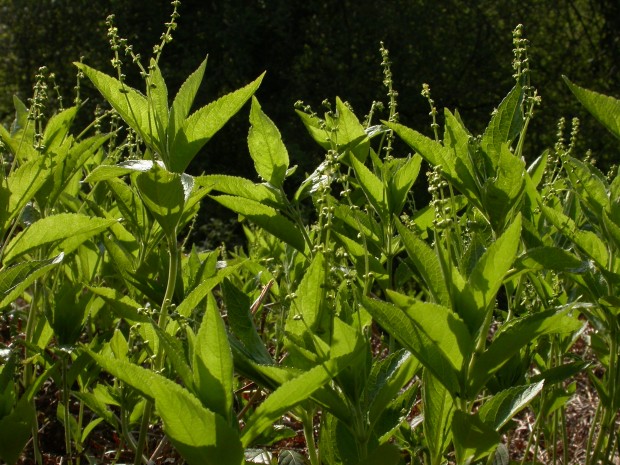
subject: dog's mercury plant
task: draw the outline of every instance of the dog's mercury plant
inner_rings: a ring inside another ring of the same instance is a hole
[[[566,405],[577,384],[571,378],[585,372],[599,398],[587,448],[587,465],[611,461],[618,452],[616,416],[620,405],[618,262],[620,243],[620,182],[616,169],[605,177],[592,164],[579,159],[578,120],[573,120],[567,144],[565,119],[559,120],[557,145],[528,165],[523,141],[539,97],[531,85],[527,44],[521,25],[513,31],[515,85],[493,113],[482,135],[471,134],[458,113],[445,109],[442,119],[426,83],[421,90],[430,108],[432,138],[400,123],[389,54],[383,43],[379,47],[389,114],[379,122],[382,105],[374,101],[363,122],[340,96],[325,101],[323,116],[297,101],[295,111],[325,160],[297,186],[284,139],[255,96],[264,76],[192,113],[192,104],[206,71],[206,59],[187,79],[171,102],[159,64],[182,10],[178,0],[147,64],[121,36],[111,15],[106,21],[115,77],[78,62],[75,106],[65,109],[51,73],[40,68],[28,107],[16,98],[16,120],[10,130],[0,126],[0,258],[0,320],[9,325],[11,342],[0,344],[0,460],[13,464],[26,454],[43,465],[37,397],[56,388],[67,464],[98,463],[88,441],[104,427],[119,438],[112,464],[131,454],[135,465],[168,460],[218,465],[309,463],[313,465],[496,464],[568,461]],[[248,152],[257,180],[211,173],[192,177],[185,172],[204,145],[246,102],[249,106]],[[207,196],[239,215],[249,244],[247,249],[188,250],[181,233],[194,226],[201,199]],[[602,124],[619,137],[620,102],[567,81],[569,89]],[[92,123],[77,135],[70,127],[82,105],[81,86],[93,84],[112,108],[97,110]],[[511,450],[514,421],[527,408],[535,420],[524,451]],[[413,199],[420,170],[427,172],[430,202],[415,211]],[[284,450],[277,445],[296,434],[289,422],[302,425],[304,450]],[[128,86],[123,67],[139,66],[145,91]],[[573,349],[577,340],[585,341],[596,360],[583,361]],[[49,84],[57,94],[58,112],[47,117]],[[396,152],[397,136],[412,151],[405,156]]]

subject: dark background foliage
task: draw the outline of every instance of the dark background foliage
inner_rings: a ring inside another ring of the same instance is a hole
[[[265,69],[268,73],[258,93],[264,110],[278,125],[300,176],[313,169],[322,156],[321,150],[313,144],[292,110],[295,101],[302,100],[320,112],[322,99],[338,96],[350,103],[360,118],[367,113],[373,100],[386,101],[379,50],[380,40],[389,48],[401,123],[430,134],[429,107],[420,94],[422,83],[429,83],[438,107],[458,108],[466,125],[474,133],[482,132],[492,110],[512,87],[512,29],[521,22],[530,41],[530,62],[533,83],[544,100],[534,120],[525,154],[530,161],[555,142],[558,118],[581,117],[581,153],[590,148],[602,169],[617,161],[617,144],[581,109],[560,78],[563,73],[582,86],[616,96],[620,94],[619,64],[620,60],[620,3],[615,0],[482,0],[474,2],[463,0],[339,0],[306,0],[302,2],[283,0],[183,0],[173,42],[165,48],[161,64],[172,94],[208,53],[209,59],[206,78],[197,105],[205,103],[252,80]],[[83,56],[86,63],[107,72],[112,72],[104,18],[114,12],[119,31],[144,58],[149,56],[172,10],[168,0],[0,0],[0,121],[10,122],[13,113],[11,96],[15,93],[25,100],[30,95],[37,68],[45,64],[55,74],[67,101],[72,99],[76,69],[70,64]],[[190,168],[191,173],[218,172],[254,177],[246,146],[248,121],[242,112],[212,140]],[[84,113],[91,111],[100,99],[92,89],[82,89],[91,100]],[[127,78],[139,87],[138,76],[127,59]]]

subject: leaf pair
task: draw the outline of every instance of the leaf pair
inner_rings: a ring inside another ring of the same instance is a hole
[[[182,85],[169,109],[168,104],[168,93],[166,85],[156,62],[152,60],[150,66],[151,71],[146,80],[146,95],[116,79],[81,63],[74,63],[84,73],[129,126],[141,137],[152,151],[160,156],[166,169],[174,173],[183,173],[197,153],[208,141],[245,103],[253,94],[261,83],[263,75],[248,85],[201,108],[190,115],[190,110],[205,72],[206,58],[198,68]]]

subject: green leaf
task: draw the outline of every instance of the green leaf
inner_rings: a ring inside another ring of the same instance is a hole
[[[453,438],[458,465],[469,463],[471,461],[485,457],[492,453],[500,441],[500,436],[492,427],[482,421],[478,414],[471,414],[458,410],[454,412],[452,426]]]
[[[142,173],[147,172],[152,169],[156,163],[151,160],[127,160],[114,165],[99,165],[89,173],[83,181],[91,183],[120,177],[128,174],[137,172]]]
[[[139,190],[142,200],[160,226],[161,226],[167,237],[176,239],[176,229],[182,214],[186,198],[188,197],[194,183],[190,176],[173,173],[161,168],[157,164],[153,164],[152,169],[146,172],[138,174],[135,178],[136,184]]]
[[[591,210],[599,221],[602,215],[603,210],[608,209],[610,205],[607,183],[600,176],[600,172],[591,165],[582,162],[571,157],[565,157],[562,162],[573,187],[587,207]]]
[[[587,262],[581,260],[568,251],[557,247],[549,246],[543,246],[530,249],[525,253],[517,258],[514,264],[514,268],[518,270],[524,269],[533,271],[550,270],[561,272],[576,273],[583,273],[589,270],[589,266]]]
[[[117,220],[110,220],[73,213],[62,213],[40,219],[18,234],[10,241],[5,250],[4,263],[7,264],[22,255],[28,253],[41,246],[51,244],[69,238],[79,236],[79,239],[83,242],[89,238],[105,230],[115,223]]]
[[[379,446],[369,453],[365,459],[359,462],[359,465],[396,465],[401,463],[401,451],[399,447],[394,444],[388,443],[384,443]]]
[[[190,111],[196,95],[204,76],[207,61],[206,57],[195,72],[191,74],[182,85],[174,99],[170,111],[168,127],[168,142],[172,141],[177,132],[182,126]]]
[[[476,205],[480,205],[479,198],[479,192],[471,173],[471,162],[467,160],[467,163],[457,157],[456,151],[444,146],[440,143],[427,137],[416,131],[398,123],[382,122],[388,127],[394,131],[403,141],[419,154],[434,167],[441,166],[442,175],[458,188],[461,193]],[[453,114],[451,119],[454,120]]]
[[[311,397],[314,392],[327,383],[341,371],[356,354],[353,353],[330,359],[290,380],[285,382],[259,405],[247,421],[241,437],[244,447],[249,446],[255,438],[267,429],[287,411]]]
[[[216,276],[209,277],[196,286],[177,307],[177,311],[181,316],[188,317],[192,314],[192,312],[215,287],[226,277],[236,272],[242,262],[233,265],[229,265],[219,270]],[[167,331],[169,334],[173,334],[179,326],[174,322],[170,322]]]
[[[450,297],[447,285],[443,275],[441,264],[436,253],[426,242],[419,238],[412,232],[402,225],[400,221],[396,220],[395,224],[408,255],[413,262],[425,283],[428,291],[435,303],[446,306],[450,306]]]
[[[546,218],[563,234],[570,239],[587,255],[593,260],[603,269],[607,269],[609,256],[606,244],[592,231],[578,229],[577,225],[573,219],[561,212],[550,207],[540,204],[541,209]]]
[[[422,301],[388,290],[387,295],[436,345],[448,358],[452,363],[453,367],[460,371],[464,360],[469,357],[473,349],[473,342],[464,322],[448,307]]]
[[[152,136],[151,128],[149,128],[149,106],[146,98],[143,94],[114,78],[92,68],[82,63],[76,62],[73,64],[85,74],[104,97],[119,114],[124,121],[149,145],[153,145],[154,140]]]
[[[153,323],[152,327],[159,339],[159,342],[165,351],[168,359],[171,363],[176,373],[187,388],[195,391],[194,387],[194,375],[195,373],[187,362],[186,359],[183,346],[180,340],[172,336]]]
[[[531,182],[534,187],[538,186],[542,180],[547,167],[548,159],[549,155],[549,151],[547,148],[537,159],[533,161],[527,169],[527,172],[530,177]]]
[[[0,270],[0,308],[1,308],[13,302],[30,286],[39,278],[62,262],[64,258],[64,253],[61,253],[57,256],[46,260],[42,260],[22,262],[11,267]]]
[[[278,188],[282,187],[289,164],[289,156],[278,129],[269,117],[263,112],[257,99],[253,95],[250,116],[251,127],[248,138],[248,146],[256,171],[263,180]]]
[[[448,161],[452,161],[449,154],[449,150],[436,141],[431,139],[412,129],[400,124],[382,121],[386,126],[393,131],[408,145],[424,158],[428,162],[433,166],[441,165],[445,173],[453,180],[455,176],[454,167],[454,163],[448,163]]]
[[[571,82],[566,76],[563,76],[565,82],[576,97],[587,110],[616,137],[620,138],[620,101],[610,96],[608,96],[580,87]]]
[[[4,224],[0,224],[0,229],[6,229],[10,223],[20,215],[25,206],[32,201],[35,195],[47,181],[51,175],[51,163],[48,157],[37,157],[25,163],[11,173],[6,179],[6,188],[8,191],[8,201],[4,205],[5,211],[0,217],[7,216],[3,220]]]
[[[367,406],[368,416],[371,425],[375,423],[382,414],[389,403],[396,398],[398,394],[413,377],[420,367],[419,361],[409,352],[402,349],[389,355],[384,359],[374,363],[365,386],[364,391],[363,400]]]
[[[454,172],[458,181],[457,185],[460,189],[464,189],[463,194],[467,195],[471,201],[478,202],[480,198],[478,182],[478,175],[479,167],[474,165],[472,154],[474,148],[470,146],[470,141],[471,135],[462,124],[458,116],[451,113],[448,109],[444,109],[445,122],[444,141],[444,146],[448,148],[449,158],[453,158],[450,162],[454,167]]]
[[[278,465],[308,465],[308,461],[303,455],[296,451],[289,449],[285,449],[280,452],[278,459]]]
[[[194,375],[194,383],[197,394],[204,406],[231,422],[232,418],[233,398],[233,362],[225,327],[213,294],[209,293],[207,297],[207,304],[205,313],[194,343],[193,360],[192,367]]]
[[[400,215],[410,190],[418,176],[420,170],[422,158],[417,154],[408,159],[397,169],[396,173],[387,180],[388,184],[388,205],[390,214],[395,215]]]
[[[290,245],[301,252],[305,254],[306,244],[303,235],[295,224],[279,213],[273,208],[252,200],[233,196],[222,195],[211,197],[222,205],[232,210],[237,213],[246,217],[268,232]]]
[[[515,319],[501,327],[488,347],[475,361],[469,380],[471,388],[469,394],[473,395],[479,391],[492,374],[530,342],[543,335],[550,334],[572,333],[580,328],[583,324],[573,316],[569,315],[570,308],[562,310],[551,310],[535,313],[521,318]]]
[[[367,159],[370,143],[368,137],[363,127],[356,116],[351,110],[340,98],[336,97],[337,124],[336,139],[337,146],[340,153],[350,150],[358,161],[362,163]]]
[[[498,432],[519,412],[529,404],[543,389],[544,382],[541,381],[536,383],[524,386],[516,386],[502,391],[496,394],[482,405],[478,412],[480,419],[486,424],[490,425]]]
[[[451,424],[454,411],[454,403],[449,391],[432,375],[430,371],[425,370],[423,374],[422,392],[424,437],[431,456],[431,463],[433,465],[442,463],[443,454],[449,444],[451,437]]]
[[[254,321],[250,312],[251,303],[249,297],[244,293],[235,287],[230,280],[225,279],[222,283],[222,289],[228,317],[228,323],[232,332],[248,351],[252,353],[256,360],[264,364],[272,364],[273,361],[257,331]]]
[[[356,177],[368,201],[373,207],[379,216],[385,221],[388,219],[388,200],[386,197],[386,191],[383,182],[372,173],[363,163],[359,162],[356,158],[351,158],[351,164],[355,171]]]
[[[358,442],[352,433],[348,422],[336,417],[328,412],[325,412],[321,419],[319,442],[319,447],[322,462],[326,465],[358,465],[360,452],[358,446]]]
[[[504,144],[510,145],[517,136],[523,127],[524,119],[521,105],[523,98],[523,92],[521,87],[518,83],[504,99],[500,104],[498,108],[493,114],[492,118],[483,135],[481,143],[482,148],[492,162],[492,169],[496,168]]]
[[[513,222],[499,238],[491,244],[476,264],[469,277],[466,285],[457,302],[459,313],[464,320],[473,335],[480,329],[487,311],[491,311],[497,294],[508,271],[512,265],[519,247],[521,232],[521,214],[519,213]]]
[[[140,304],[118,290],[104,287],[89,287],[89,290],[103,299],[110,307],[115,314],[131,323],[137,322],[146,323],[150,323],[151,321],[147,315],[139,311],[141,307]]]
[[[4,460],[8,464],[16,464],[26,444],[31,436],[32,427],[36,412],[32,403],[24,395],[10,414],[0,419],[0,431],[3,431],[0,435],[0,458]]]
[[[169,117],[168,102],[168,94],[167,87],[155,58],[151,58],[150,63],[150,71],[147,80],[147,101],[149,105],[149,132],[154,135],[154,139],[160,155],[165,162],[166,166],[170,166],[169,161],[169,154],[167,150],[167,138]]]
[[[455,367],[455,362],[462,358],[457,336],[451,333],[451,323],[458,321],[448,309],[434,304],[420,302],[415,306],[418,312],[410,310],[406,312],[401,308],[385,302],[363,298],[362,303],[363,307],[372,315],[374,319],[405,347],[412,352],[415,356],[448,390],[452,396],[460,395],[459,374],[460,366]],[[424,322],[426,328],[422,328],[411,316]],[[419,315],[424,311],[431,313],[437,310],[438,314]],[[426,329],[431,330],[431,335],[427,334]],[[442,340],[443,336],[448,336],[447,340]],[[465,337],[461,330],[461,337]],[[449,355],[444,352],[449,351]]]
[[[72,283],[68,281],[55,288],[55,294],[51,304],[46,307],[45,315],[50,325],[54,331],[57,341],[60,346],[69,346],[75,344],[81,333],[83,324],[88,315],[87,306],[91,297],[87,293],[83,293],[83,289],[81,285]]]
[[[284,204],[279,197],[278,191],[263,184],[257,184],[248,179],[236,176],[220,175],[208,175],[195,178],[196,185],[202,185],[222,193],[245,198],[276,208],[285,208]]]
[[[212,138],[215,133],[221,129],[232,116],[237,113],[258,88],[263,78],[263,73],[259,78],[242,88],[224,96],[206,106],[201,108],[188,117],[174,135],[174,139],[169,146],[169,150],[171,157],[169,170],[178,173],[182,173],[202,147]]]
[[[216,465],[227,464],[242,465],[244,455],[238,434],[223,417],[204,407],[197,398],[177,384],[156,373],[126,361],[108,358],[88,350],[91,357],[106,371],[131,386],[150,399],[154,400],[157,411],[162,418],[165,432],[176,449],[190,465]]]
[[[324,288],[326,279],[325,261],[321,253],[317,253],[310,264],[296,290],[297,298],[293,300],[286,323],[285,331],[291,335],[302,336],[308,331],[321,337],[327,337],[330,333],[329,323],[330,319],[325,313],[326,309],[325,302],[325,292]]]
[[[494,177],[487,179],[482,188],[482,202],[494,230],[499,233],[503,231],[507,223],[511,220],[510,213],[516,209],[519,201],[525,189],[525,162],[519,158],[512,154],[507,144],[503,144],[498,152],[497,169]]]

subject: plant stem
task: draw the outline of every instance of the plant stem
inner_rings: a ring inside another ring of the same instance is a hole
[[[167,322],[169,311],[174,293],[177,275],[178,265],[178,245],[176,241],[176,229],[172,234],[167,237],[169,260],[169,264],[167,284],[157,325],[160,329],[164,330]],[[136,452],[134,460],[134,465],[139,465],[143,459],[143,454],[146,444],[146,438],[151,418],[153,407],[153,400],[147,399],[142,419]],[[156,354],[154,364],[154,370],[157,372],[163,368],[164,362],[164,356],[163,347],[160,345]]]
[[[320,465],[318,453],[315,443],[314,438],[314,426],[313,421],[314,413],[313,409],[309,410],[303,410],[302,418],[304,437],[307,445],[310,462],[311,465]]]
[[[72,452],[70,419],[69,402],[69,392],[67,376],[67,358],[70,356],[66,353],[62,353],[61,358],[62,388],[64,422],[66,455],[68,459],[68,464],[73,465]]]

